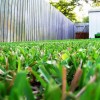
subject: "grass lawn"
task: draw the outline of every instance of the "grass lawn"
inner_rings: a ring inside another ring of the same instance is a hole
[[[0,100],[53,100],[60,100],[66,98],[66,100],[100,100],[100,47],[100,40],[98,39],[88,39],[84,40],[56,40],[50,41],[28,42],[24,42],[4,43],[0,43]]]

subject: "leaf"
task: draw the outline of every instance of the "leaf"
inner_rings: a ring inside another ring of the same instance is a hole
[[[16,77],[15,82],[14,80],[14,85],[11,91],[9,99],[11,100],[15,100],[15,95],[17,97],[16,100],[20,100],[20,98],[23,98],[23,100],[26,98],[28,100],[34,100],[34,96],[32,92],[32,90],[29,83],[28,82],[26,78],[26,73],[24,72],[19,72]]]
[[[62,59],[65,60],[69,57],[66,53],[64,54],[62,54]]]
[[[47,84],[40,76],[41,75],[37,75],[39,74],[33,70],[32,69],[32,73],[41,84],[44,88],[45,86],[46,88]]]
[[[53,82],[55,81],[51,80],[50,81],[50,82],[47,87],[45,93],[45,100],[61,100],[61,90],[57,84]]]
[[[4,72],[4,70],[3,72],[0,68],[0,75],[6,74]]]
[[[21,70],[21,61],[19,57],[18,60],[18,67],[17,72],[20,72]]]
[[[0,100],[2,98],[3,99],[6,93],[6,89],[4,84],[1,82],[0,83]]]
[[[49,83],[49,82],[51,78],[50,74],[48,73],[44,66],[40,66],[38,71],[40,71],[38,72],[42,75],[40,76],[43,76],[45,80]]]

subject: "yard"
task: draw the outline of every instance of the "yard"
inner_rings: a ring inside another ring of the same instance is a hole
[[[100,38],[100,8],[94,8],[100,6],[100,2],[97,0],[38,0],[0,0],[0,100],[93,100],[100,100],[100,39],[92,39],[95,38]],[[89,10],[92,6],[94,9]]]
[[[100,94],[99,96],[100,90],[100,40],[98,39],[89,39],[85,40],[60,40],[32,42],[22,42],[4,43],[0,43],[0,100],[35,100],[33,99],[40,100],[60,100],[66,98],[66,100],[99,100],[100,98]]]

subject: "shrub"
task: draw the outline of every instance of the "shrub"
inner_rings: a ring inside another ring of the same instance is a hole
[[[95,38],[100,38],[100,33],[96,33],[98,34],[95,34]]]

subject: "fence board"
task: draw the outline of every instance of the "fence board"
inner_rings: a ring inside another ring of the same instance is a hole
[[[74,24],[68,19],[60,12],[53,7],[48,3],[43,0],[0,0],[0,42],[9,42],[22,41],[45,40],[62,39],[73,38],[74,36]]]

